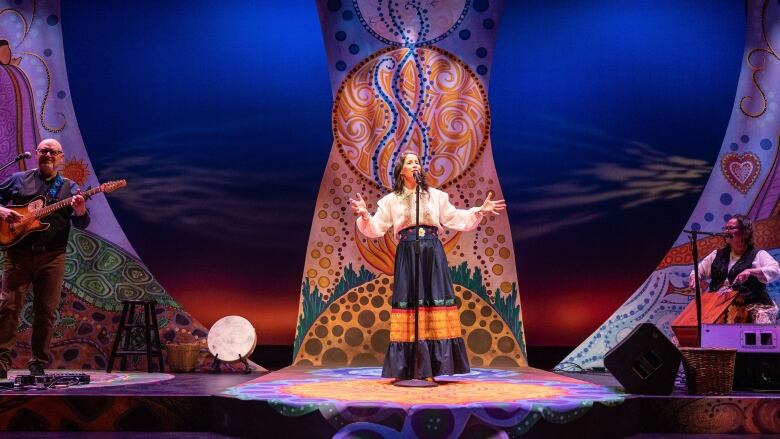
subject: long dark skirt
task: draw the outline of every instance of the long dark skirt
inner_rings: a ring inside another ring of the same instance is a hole
[[[422,226],[423,235],[420,240],[420,279],[418,290],[420,324],[418,330],[418,356],[416,377],[412,372],[412,364],[415,326],[413,300],[415,254],[414,250],[417,227],[401,230],[395,261],[390,341],[381,376],[401,379],[422,378],[463,373],[470,371],[466,349],[462,338],[460,321],[448,265],[443,247],[437,236],[437,228]]]

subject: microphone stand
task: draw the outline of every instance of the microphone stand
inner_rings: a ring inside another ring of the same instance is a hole
[[[402,387],[434,387],[438,385],[437,383],[420,379],[418,375],[419,355],[418,349],[419,331],[419,290],[420,268],[421,257],[420,242],[420,182],[415,177],[416,184],[415,240],[414,247],[415,262],[414,267],[413,293],[412,295],[414,306],[414,320],[415,324],[412,357],[409,362],[411,367],[412,375],[411,379],[395,381],[394,385]]]
[[[18,162],[26,158],[29,158],[29,153],[24,153],[19,155],[15,158],[7,163],[1,166],[0,167],[0,172],[4,171],[4,170]]]
[[[695,295],[697,324],[697,338],[696,347],[701,347],[702,316],[701,291],[698,268],[699,260],[697,241],[698,241],[698,235],[715,236],[723,236],[723,234],[698,231],[696,230],[682,230],[689,235],[689,239],[693,261],[695,291]]]

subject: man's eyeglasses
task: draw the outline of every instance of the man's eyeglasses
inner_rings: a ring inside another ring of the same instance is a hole
[[[44,148],[40,149],[37,149],[37,152],[42,155],[49,155],[53,157],[57,156],[63,153],[62,151]]]

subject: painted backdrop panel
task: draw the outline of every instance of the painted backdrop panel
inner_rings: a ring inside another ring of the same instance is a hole
[[[318,195],[305,262],[294,354],[294,364],[333,365],[381,365],[388,343],[393,264],[397,242],[391,232],[376,240],[361,236],[347,200],[358,192],[365,196],[373,212],[376,201],[391,190],[392,169],[400,153],[409,149],[417,152],[434,185],[448,192],[457,208],[479,206],[489,192],[502,199],[502,192],[493,161],[490,138],[490,109],[487,97],[488,78],[502,2],[459,1],[398,3],[379,0],[318,2],[334,98],[332,122],[334,140]],[[466,233],[447,231],[441,238],[446,249],[458,301],[463,332],[472,365],[514,366],[526,364],[524,340],[511,234],[507,215],[487,217],[476,230]]]

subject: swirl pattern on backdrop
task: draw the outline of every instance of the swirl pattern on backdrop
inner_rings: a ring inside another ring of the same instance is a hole
[[[474,73],[452,55],[435,48],[413,49],[384,49],[355,67],[341,86],[334,102],[333,119],[333,131],[339,152],[354,171],[386,190],[392,187],[392,169],[399,154],[408,149],[418,152],[423,162],[427,162],[434,185],[444,187],[467,171],[472,163],[478,160],[485,146],[489,125],[489,113],[486,92]],[[424,74],[420,75],[413,62],[408,62],[409,54],[414,51],[418,52]]]
[[[362,25],[366,28],[371,35],[388,45],[402,45],[407,46],[414,45],[433,44],[446,37],[458,27],[468,11],[470,0],[459,0],[444,2],[425,2],[418,0],[406,1],[402,3],[389,0],[354,0],[353,5]]]

